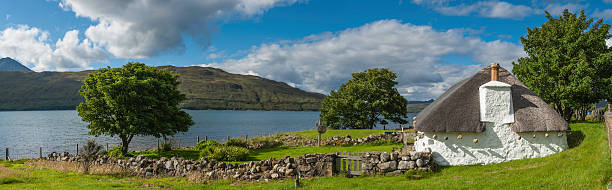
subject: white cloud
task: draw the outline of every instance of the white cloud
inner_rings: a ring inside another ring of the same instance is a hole
[[[413,3],[426,6],[444,15],[455,16],[467,16],[476,15],[481,17],[513,19],[520,20],[531,15],[544,14],[544,9],[555,16],[560,15],[564,9],[567,9],[573,13],[588,6],[575,3],[564,3],[561,1],[552,3],[543,1],[542,3],[538,3],[538,1],[532,1],[533,5],[527,5],[513,4],[503,1],[492,0],[473,3],[469,0],[468,3],[463,3],[466,1],[458,1],[462,3],[454,3],[457,1],[449,0],[441,0],[431,1],[413,0]]]
[[[552,16],[557,17],[562,14],[565,9],[568,9],[569,12],[575,13],[582,9],[586,9],[586,5],[577,4],[573,3],[568,3],[566,4],[550,4],[545,7],[544,10],[548,11]]]
[[[10,19],[11,15],[9,14],[5,14],[5,19],[8,20]]]
[[[532,14],[536,10],[524,5],[516,5],[505,2],[497,1],[481,1],[471,5],[463,4],[455,6],[440,6],[433,8],[442,14],[446,15],[457,16],[466,16],[476,14],[483,17],[498,18],[521,19]]]
[[[105,46],[108,51],[118,58],[144,58],[154,56],[167,51],[183,52],[185,47],[183,43],[183,35],[188,35],[204,46],[208,46],[210,29],[215,21],[224,17],[237,16],[249,17],[260,14],[275,6],[292,4],[297,0],[210,0],[206,1],[196,0],[170,0],[166,1],[160,0],[147,1],[137,0],[112,0],[102,1],[80,0],[62,0],[59,5],[66,10],[72,10],[80,17],[85,17],[97,22],[97,24],[88,28],[84,34],[93,42]]]
[[[0,32],[0,57],[12,57],[17,60],[36,71],[51,70],[66,70],[86,68],[92,68],[88,63],[105,60],[108,57],[102,49],[91,43],[87,39],[80,41],[78,37],[78,31],[74,30],[66,33],[63,39],[59,39],[53,47],[48,38],[48,32],[37,28],[24,25],[7,28]]]
[[[593,14],[594,17],[602,18],[607,21],[610,21],[612,18],[612,9],[605,9],[600,11],[599,9],[596,9],[594,13]]]
[[[612,47],[612,39],[607,39],[606,41],[606,45],[609,47]]]
[[[252,48],[244,58],[228,60],[203,66],[219,67],[231,72],[257,75],[263,77],[288,83],[307,90],[326,93],[333,89],[337,89],[340,85],[351,78],[350,73],[363,71],[369,68],[379,67],[388,68],[398,74],[399,87],[400,93],[416,100],[434,98],[460,79],[473,74],[484,66],[493,62],[498,62],[510,70],[511,62],[524,55],[521,47],[512,43],[497,41],[486,42],[478,38],[467,35],[466,29],[454,29],[443,31],[437,31],[429,26],[421,26],[404,23],[394,20],[383,20],[344,30],[337,33],[326,33],[306,37],[302,40],[267,44]],[[441,64],[446,56],[455,56],[455,55],[468,57],[480,64],[472,65],[450,64]]]

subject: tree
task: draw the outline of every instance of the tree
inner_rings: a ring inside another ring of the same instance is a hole
[[[77,108],[79,115],[83,121],[90,122],[87,126],[90,130],[89,134],[97,136],[101,135],[118,136],[122,142],[122,154],[127,154],[129,144],[134,136],[139,135],[153,136],[158,138],[172,136],[178,132],[186,132],[193,122],[190,116],[179,108],[179,104],[187,98],[177,90],[179,84],[177,80],[178,76],[167,70],[149,67],[141,63],[130,62],[121,68],[105,68],[89,74],[79,92],[84,96],[85,101],[80,103]]]
[[[591,105],[604,98],[609,98],[611,94],[612,68],[612,50],[606,46],[606,39],[610,38],[609,30],[611,25],[603,24],[603,18],[592,24],[594,19],[587,19],[584,14],[584,10],[580,12],[580,16],[571,13],[566,9],[558,19],[546,12],[547,22],[541,26],[533,29],[527,28],[529,34],[520,38],[528,57],[518,58],[518,64],[513,62],[513,73],[527,86],[546,102],[552,105],[565,120],[570,121],[574,111]]]
[[[92,164],[92,162],[96,160],[97,158],[98,153],[102,150],[103,147],[95,142],[95,140],[91,139],[87,141],[87,143],[81,150],[82,153],[81,156],[83,159],[83,163],[84,173],[87,174],[89,173],[89,169]]]
[[[320,112],[320,119],[331,128],[372,129],[377,123],[386,124],[388,120],[396,123],[405,124],[408,122],[403,118],[407,118],[407,100],[393,87],[398,83],[394,80],[397,78],[396,74],[386,69],[381,69],[375,68],[359,73],[352,73],[353,79],[344,84],[342,84],[338,91],[331,91],[329,95],[324,98]]]

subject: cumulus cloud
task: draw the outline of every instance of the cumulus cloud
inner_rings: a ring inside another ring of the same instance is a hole
[[[302,40],[264,44],[253,48],[243,58],[226,60],[222,62],[209,64],[204,66],[219,67],[231,72],[256,75],[285,82],[306,90],[326,93],[337,88],[352,77],[350,73],[363,71],[373,67],[388,68],[397,73],[400,93],[414,100],[435,98],[454,83],[463,78],[473,74],[484,66],[493,62],[498,62],[510,70],[511,62],[524,55],[521,47],[515,44],[501,41],[484,41],[479,38],[469,36],[465,29],[454,29],[443,31],[436,31],[430,26],[422,26],[405,23],[395,20],[382,20],[335,33],[325,33],[306,37]],[[465,56],[478,64],[473,65],[449,64],[444,60],[446,56]]]
[[[78,36],[79,32],[75,30],[67,32],[63,38],[59,40],[53,45],[48,38],[48,32],[37,28],[24,25],[14,27],[9,27],[0,32],[0,56],[5,57],[10,57],[16,59],[22,63],[36,71],[51,70],[66,70],[86,68],[92,68],[88,63],[105,60],[108,57],[104,50],[85,39],[81,41]]]
[[[543,9],[545,10],[551,14],[553,16],[558,16],[562,14],[565,9],[568,9],[569,12],[577,12],[582,9],[586,9],[586,5],[577,4],[573,3],[561,4],[556,4],[552,3],[554,4],[549,4]]]
[[[606,41],[606,45],[609,47],[612,47],[612,39],[607,39]]]
[[[77,16],[88,18],[98,23],[86,29],[85,34],[92,42],[103,45],[113,55],[120,58],[144,58],[154,56],[166,51],[183,52],[185,48],[183,37],[187,35],[206,47],[209,41],[210,27],[215,20],[230,16],[239,16],[248,17],[260,14],[275,6],[292,4],[297,0],[209,0],[205,1],[199,0],[153,0],[149,1],[133,0],[113,0],[101,1],[79,0],[62,0],[60,6],[66,10],[72,10]]]

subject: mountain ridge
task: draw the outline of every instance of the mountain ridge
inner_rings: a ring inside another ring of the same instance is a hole
[[[203,110],[207,109],[220,110],[289,110],[293,111],[318,110],[324,95],[318,93],[308,92],[292,87],[285,83],[271,80],[256,76],[248,75],[232,74],[216,68],[194,66],[188,67],[160,66],[159,68],[171,70],[179,75],[179,90],[187,96],[181,107],[185,109]],[[76,72],[28,72],[0,71],[0,95],[0,110],[73,110],[84,99],[78,92],[83,81],[87,75],[95,70]]]
[[[33,71],[27,67],[23,65],[17,61],[9,57],[5,57],[0,59],[0,71]]]

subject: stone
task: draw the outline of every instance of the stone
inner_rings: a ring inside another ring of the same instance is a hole
[[[410,166],[410,162],[408,161],[400,161],[398,164],[398,168],[396,169],[401,170],[406,170],[411,169]]]
[[[421,158],[423,154],[422,152],[413,152],[409,153],[411,154],[411,160],[416,161],[416,160]]]
[[[286,169],[288,170],[284,170],[286,171],[284,172],[286,176],[290,176],[294,175],[294,170],[292,169]]]
[[[169,170],[173,170],[174,168],[173,161],[166,161],[165,164],[164,163],[166,169]]]
[[[380,154],[380,161],[382,162],[386,162],[390,160],[390,156],[388,152],[384,152]]]
[[[415,169],[417,166],[416,162],[414,161],[409,161],[408,165],[409,169]]]
[[[423,160],[421,159],[417,159],[416,161],[416,165],[419,167],[421,167],[425,165]]]
[[[386,172],[392,171],[397,169],[397,162],[393,161],[388,161],[390,162],[385,162],[377,164],[377,166],[381,171]]]
[[[272,179],[278,179],[279,178],[279,174],[275,173],[273,173],[270,175]]]
[[[298,168],[299,171],[302,172],[306,172],[311,170],[311,166],[307,165],[299,165]]]
[[[402,156],[401,159],[402,161],[406,161],[410,160],[410,156]]]

